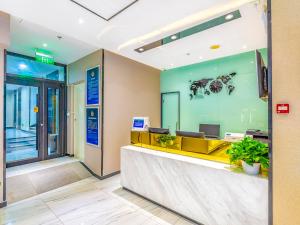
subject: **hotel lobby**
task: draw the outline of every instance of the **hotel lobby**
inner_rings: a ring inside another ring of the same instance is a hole
[[[300,119],[297,115],[300,94],[298,73],[300,26],[298,13],[300,4],[294,0],[287,3],[277,0],[217,0],[211,1],[105,0],[50,0],[0,0],[0,87],[0,152],[0,225],[78,225],[103,224],[138,225],[300,225],[299,209],[300,201],[299,152],[297,148]]]

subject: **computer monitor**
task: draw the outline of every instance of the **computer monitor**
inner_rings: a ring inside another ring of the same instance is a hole
[[[219,138],[220,136],[220,125],[218,124],[200,124],[199,129],[200,132],[204,132],[205,136],[205,137],[210,138]]]
[[[199,138],[203,138],[205,137],[204,132],[194,132],[180,131],[176,131],[176,136],[190,137]]]
[[[148,131],[149,125],[150,127],[149,117],[135,117],[133,118],[132,127],[132,131]]]
[[[164,134],[169,134],[169,132],[170,134],[169,129],[159,128],[149,128],[149,132],[151,133]]]

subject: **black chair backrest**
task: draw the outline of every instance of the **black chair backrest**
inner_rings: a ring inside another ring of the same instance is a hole
[[[218,124],[200,124],[199,130],[200,132],[204,132],[206,136],[214,136],[219,137],[220,135],[220,125]]]
[[[192,132],[180,131],[176,131],[176,136],[190,137],[199,138],[204,138],[205,136],[203,132]]]

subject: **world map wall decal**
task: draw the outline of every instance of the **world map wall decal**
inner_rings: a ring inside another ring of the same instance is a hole
[[[223,89],[223,88],[227,90],[228,95],[232,95],[230,94],[235,90],[235,86],[233,84],[233,79],[236,75],[238,73],[234,72],[226,75],[221,75],[214,79],[212,78],[205,78],[200,80],[194,81],[190,81],[190,88],[191,94],[190,92],[190,97],[191,101],[194,97],[204,97],[204,95],[210,95],[211,93],[215,94],[220,93]]]

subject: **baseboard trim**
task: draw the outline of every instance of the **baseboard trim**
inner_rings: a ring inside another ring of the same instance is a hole
[[[162,205],[159,203],[148,198],[133,191],[125,187],[122,187],[123,189],[128,191],[134,194],[139,196],[140,197],[157,205],[180,216],[192,222],[193,223],[200,225],[205,225],[203,224],[198,222],[190,218],[175,211],[167,207]]]
[[[0,208],[3,208],[7,206],[7,201],[2,202],[0,204]]]
[[[100,180],[103,180],[111,177],[116,175],[120,173],[120,171],[113,172],[113,173],[102,176],[100,176],[94,173],[85,163],[81,162],[80,162],[92,175]]]

